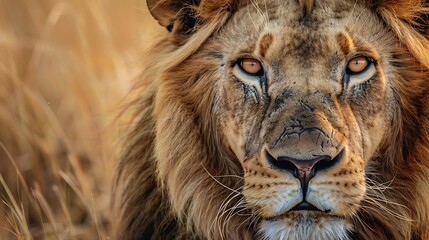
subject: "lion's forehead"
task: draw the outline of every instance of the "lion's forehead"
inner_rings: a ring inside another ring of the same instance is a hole
[[[299,3],[299,1],[259,1],[240,9],[227,24],[214,42],[218,45],[221,39],[221,47],[225,52],[236,53],[249,53],[260,50],[262,56],[270,60],[272,64],[282,68],[281,64],[286,63],[290,66],[308,69],[316,63],[319,67],[313,69],[321,71],[331,63],[332,59],[338,51],[338,42],[337,35],[343,33],[349,34],[358,40],[362,34],[367,37],[366,41],[377,44],[381,41],[375,37],[383,30],[383,26],[377,22],[375,15],[369,10],[354,1],[317,1],[308,13]]]

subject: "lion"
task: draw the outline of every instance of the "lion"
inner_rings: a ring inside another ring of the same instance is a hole
[[[117,235],[118,239],[360,239],[370,240],[429,239],[429,7],[427,1],[417,0],[378,1],[374,0],[203,0],[197,1],[147,0],[152,16],[165,28],[166,34],[151,51],[128,109],[131,119],[124,141],[116,182],[117,207],[120,213]]]

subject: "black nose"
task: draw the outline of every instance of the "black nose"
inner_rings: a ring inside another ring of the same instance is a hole
[[[343,155],[343,151],[340,152],[336,157],[332,158],[331,156],[327,155],[316,156],[312,159],[305,159],[307,160],[300,159],[296,159],[289,157],[285,156],[281,156],[276,159],[266,150],[266,155],[268,160],[274,167],[291,172],[293,176],[299,179],[302,187],[303,193],[305,195],[310,179],[315,176],[318,172],[322,170],[327,169],[333,166],[341,159]]]

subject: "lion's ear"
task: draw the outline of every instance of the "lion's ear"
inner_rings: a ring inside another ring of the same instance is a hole
[[[403,44],[407,46],[411,53],[423,64],[429,68],[429,1],[427,0],[370,0],[372,7],[376,6],[376,10],[395,33]]]
[[[226,11],[230,11],[233,7],[234,0],[147,0],[147,5],[152,16],[159,22],[159,24],[165,27],[171,32],[173,32],[186,35],[194,32],[198,26],[211,18],[213,18]]]
[[[175,5],[174,1],[152,0],[147,0],[147,5],[149,10],[153,17],[157,20],[159,24],[165,27],[167,27],[173,22],[176,17],[177,11],[175,11],[176,6]]]

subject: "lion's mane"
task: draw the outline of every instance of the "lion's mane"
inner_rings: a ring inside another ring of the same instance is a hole
[[[118,168],[115,195],[119,198],[115,204],[120,211],[118,239],[252,239],[255,233],[250,230],[258,219],[248,219],[248,211],[243,208],[233,208],[239,200],[242,170],[238,161],[226,146],[218,132],[213,114],[215,103],[212,81],[203,80],[217,77],[209,69],[215,68],[211,62],[203,60],[195,53],[199,46],[222,26],[240,5],[247,4],[248,1],[202,0],[195,13],[204,21],[194,33],[177,36],[170,35],[158,42],[146,59],[145,71],[133,91],[133,98],[126,111],[126,116],[131,116],[128,130],[125,134],[122,155]],[[416,0],[384,1],[369,1],[359,1],[373,9],[396,35],[404,47],[396,50],[395,68],[395,80],[397,99],[397,107],[390,134],[382,144],[367,176],[369,186],[362,208],[355,219],[353,237],[357,239],[429,239],[429,46],[427,27],[429,10],[425,2]],[[231,198],[235,194],[239,197]]]

